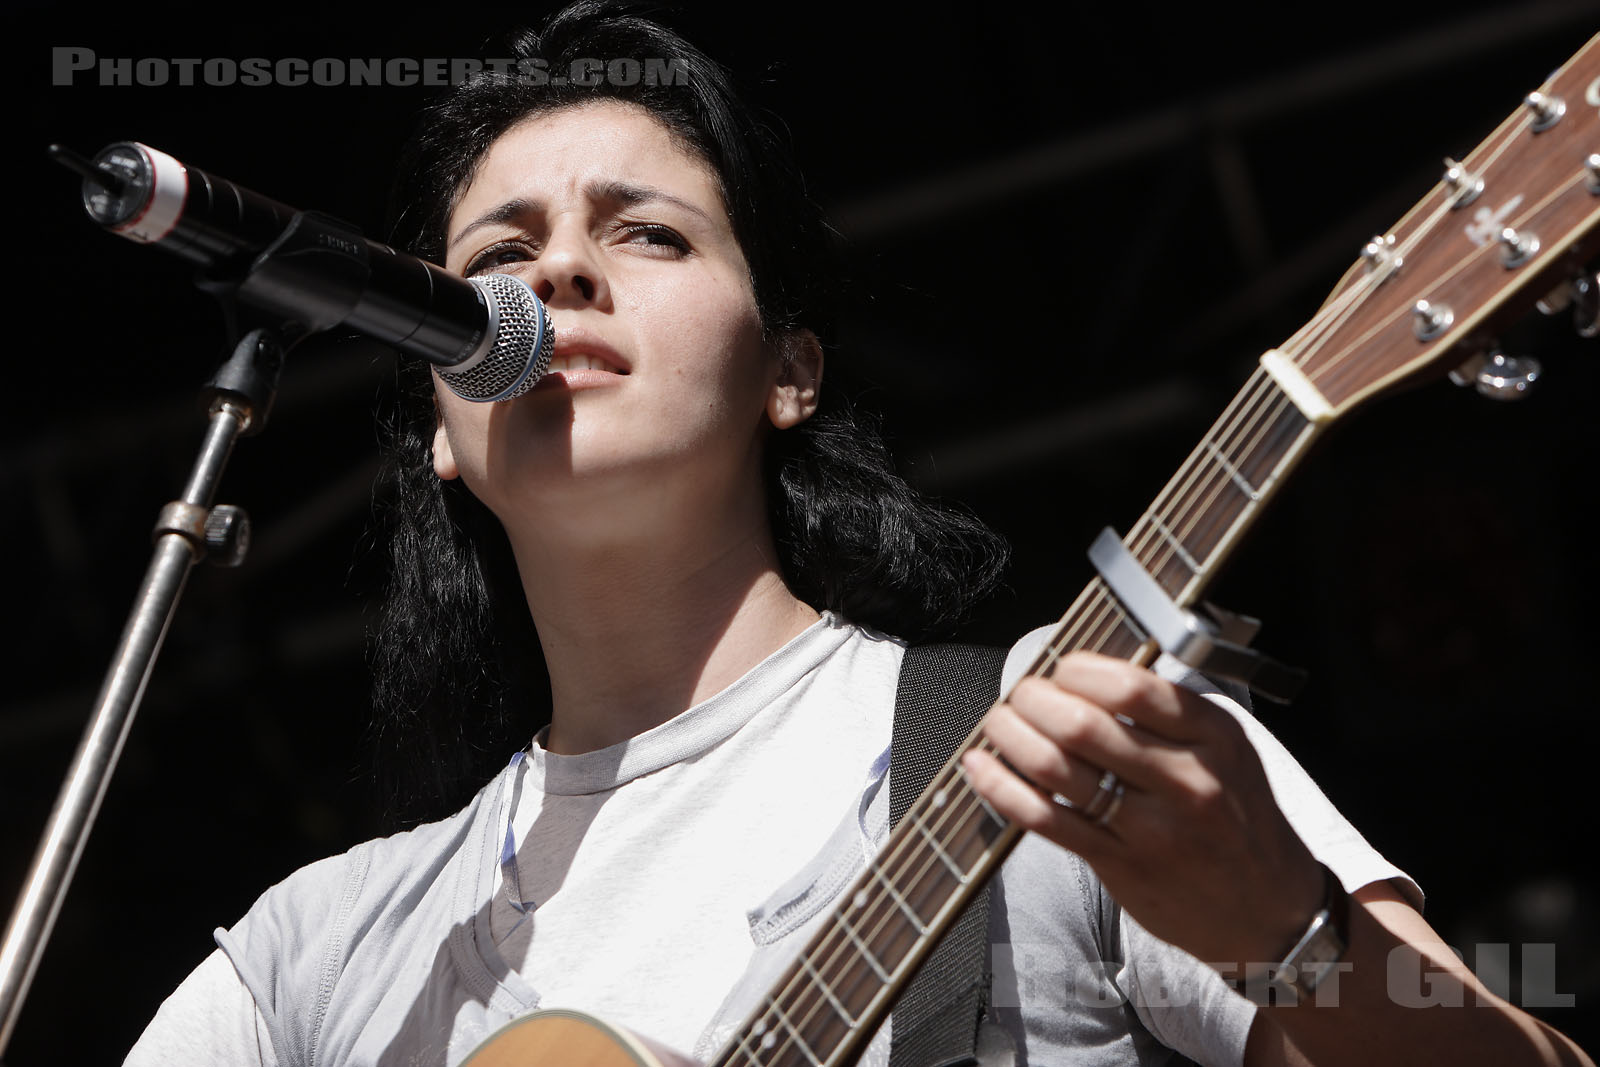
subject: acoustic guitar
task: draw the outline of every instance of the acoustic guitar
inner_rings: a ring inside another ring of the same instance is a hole
[[[1387,233],[1371,240],[1310,322],[1262,358],[1245,385],[1121,543],[1175,605],[1193,607],[1261,511],[1324,430],[1359,404],[1408,384],[1444,374],[1493,394],[1514,395],[1527,385],[1527,375],[1493,348],[1494,333],[1538,304],[1546,312],[1572,307],[1580,333],[1600,333],[1600,283],[1589,264],[1600,242],[1600,43],[1597,34],[1464,160],[1447,162],[1442,180]],[[981,885],[995,872],[1023,832],[997,817],[972,790],[959,763],[962,753],[988,744],[975,728],[898,823],[879,854],[844,892],[813,938],[709,1067],[830,1067],[855,1062],[927,955]],[[545,1011],[514,1021],[487,1039],[466,1061],[472,1067],[556,1065],[563,1067],[674,1067],[691,1061],[579,1012]],[[1089,649],[1148,665],[1160,651],[1101,577],[1094,579],[1067,611],[1029,673],[1042,673],[1071,650]]]

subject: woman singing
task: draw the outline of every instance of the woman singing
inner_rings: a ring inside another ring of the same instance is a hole
[[[686,78],[566,86],[509,72],[464,84],[428,114],[402,170],[399,240],[465,278],[500,271],[524,280],[549,308],[557,337],[550,372],[527,394],[502,404],[464,401],[426,370],[406,369],[392,461],[393,578],[378,652],[381,737],[394,767],[415,767],[398,799],[435,820],[304,868],[267,892],[163,1006],[128,1059],[129,1064],[457,1064],[508,1021],[537,1009],[580,1008],[697,1059],[714,1059],[888,831],[890,745],[906,647],[945,631],[995,583],[1005,551],[974,519],[923,501],[892,473],[885,448],[826,385],[825,232],[785,157],[709,58],[660,25],[579,3],[513,44],[526,69],[563,71],[581,57],[673,61]],[[1488,993],[1421,919],[1417,886],[1364,842],[1275,741],[1234,701],[1197,677],[1080,651],[1015,687],[1046,635],[1030,633],[1007,656],[1002,703],[985,721],[991,750],[969,753],[963,771],[994,812],[1028,830],[988,890],[988,1005],[973,1022],[981,1062],[1025,1064],[1464,1062],[1587,1063],[1565,1039]],[[1225,981],[1291,959],[1319,915],[1339,928],[1321,982],[1259,1008]],[[1395,959],[1464,994],[1463,1009],[1412,1010],[1387,993]],[[867,1044],[864,1062],[889,1063],[894,1019]]]

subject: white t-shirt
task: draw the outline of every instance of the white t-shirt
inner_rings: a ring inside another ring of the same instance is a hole
[[[313,864],[269,890],[163,1006],[127,1060],[127,1064],[455,1064],[504,1022],[538,1008],[578,1007],[704,1059],[726,1042],[887,835],[887,759],[903,644],[827,615],[725,691],[624,744],[578,756],[550,755],[535,742],[456,816]],[[1254,1010],[1199,961],[1149,935],[1117,908],[1081,859],[1031,835],[1022,840],[990,886],[989,931],[995,976],[987,1045],[1019,1064],[1142,1064],[1165,1044],[1202,1063],[1239,1063]],[[1225,697],[1215,697],[1245,722],[1281,806],[1311,850],[1351,888],[1403,875],[1366,844],[1265,729]],[[1015,683],[1049,635],[1047,628],[1025,636],[1008,656],[1004,689]],[[888,1027],[870,1045],[864,1063],[886,1063]],[[1162,672],[1179,677],[1186,669],[1163,660]]]

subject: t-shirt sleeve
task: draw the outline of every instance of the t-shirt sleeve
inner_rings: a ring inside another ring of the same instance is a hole
[[[1231,694],[1177,660],[1164,656],[1156,664],[1157,673],[1202,694],[1235,716],[1260,757],[1277,805],[1313,854],[1337,875],[1348,893],[1378,881],[1391,880],[1413,906],[1421,911],[1425,895],[1413,879],[1376,850],[1342,814],[1283,744],[1241,704],[1248,701],[1248,694],[1241,689]]]
[[[213,951],[164,1001],[124,1061],[124,1067],[232,1067],[236,1065],[276,1067],[278,1061],[269,1038],[267,1024],[230,960],[219,950]]]
[[[1255,1007],[1234,993],[1215,970],[1181,949],[1155,937],[1114,905],[1118,960],[1114,964],[1115,981],[1143,1026],[1161,1043],[1203,1063],[1239,1064]],[[1261,760],[1278,806],[1313,854],[1335,872],[1348,892],[1381,880],[1392,880],[1414,905],[1421,907],[1423,893],[1413,880],[1374,849],[1337,809],[1277,738],[1247,710],[1248,694],[1241,689],[1232,693],[1172,658],[1163,655],[1155,664],[1157,674],[1198,692],[1228,711],[1239,721]],[[1009,692],[1042,650],[1054,628],[1046,627],[1026,634],[1010,651],[1003,675],[1003,692]]]
[[[1312,853],[1338,876],[1349,893],[1377,881],[1392,880],[1409,901],[1420,910],[1425,897],[1415,881],[1378,852],[1338,810],[1279,740],[1247,710],[1249,698],[1243,687],[1220,686],[1172,657],[1161,655],[1153,667],[1160,676],[1203,694],[1236,717],[1261,759],[1278,806]],[[1003,672],[1002,692],[1009,692],[1044,648],[1054,628],[1044,626],[1028,633],[1010,649]]]
[[[335,928],[355,876],[359,886],[360,849],[308,865],[264,892],[234,928],[214,932],[218,947],[165,1001],[125,1061],[125,1067],[161,1064],[272,1065],[305,1062],[319,1027],[330,931]]]

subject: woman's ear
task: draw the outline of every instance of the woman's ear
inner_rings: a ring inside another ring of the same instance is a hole
[[[459,477],[459,469],[454,459],[443,417],[437,417],[436,428],[432,451],[433,466],[438,477],[442,480],[449,481]]]
[[[815,334],[809,328],[784,331],[777,339],[780,370],[768,398],[767,413],[772,424],[779,429],[788,429],[810,417],[818,406],[824,361],[822,347]]]

